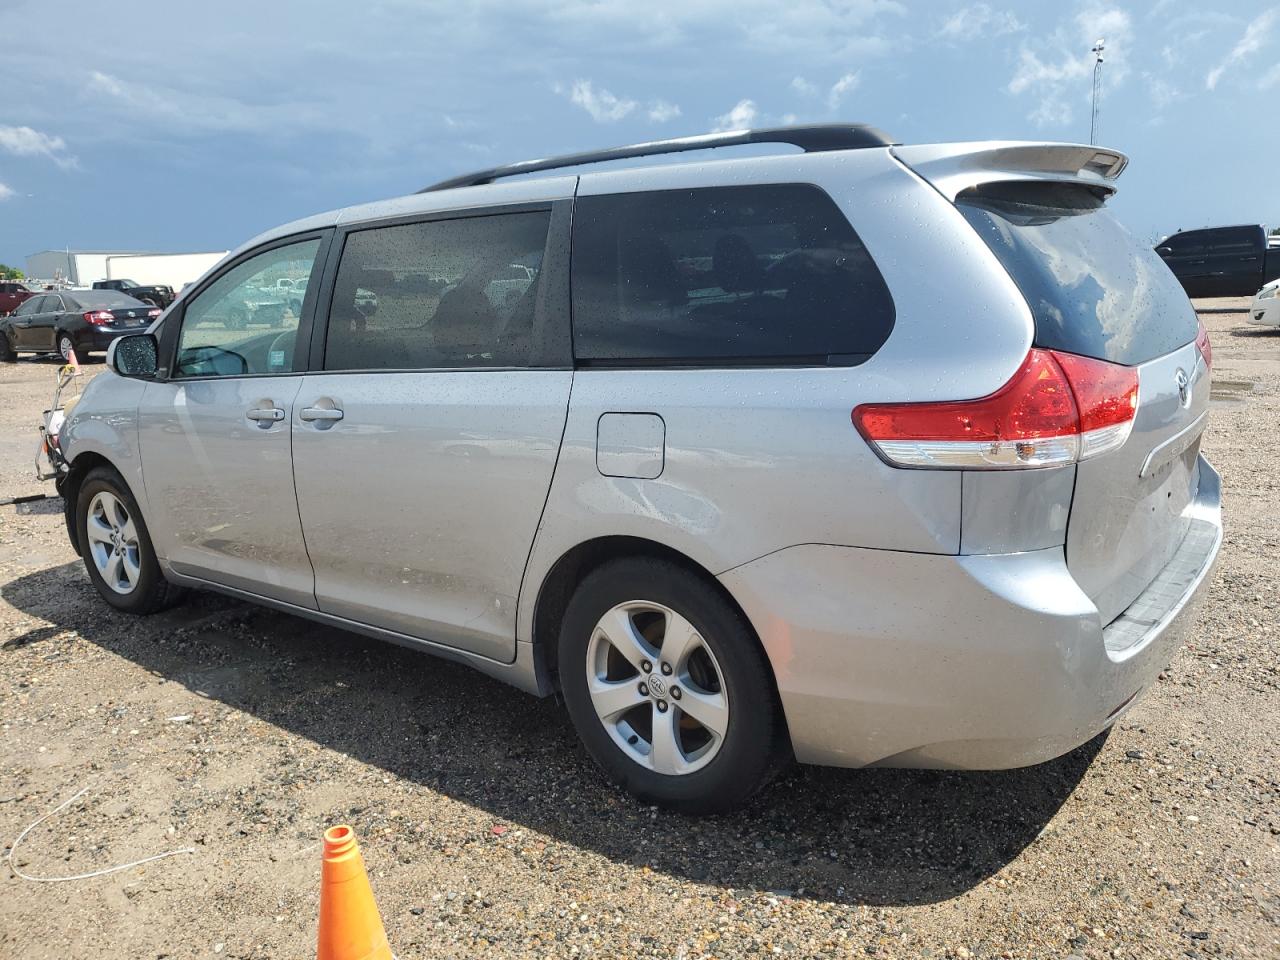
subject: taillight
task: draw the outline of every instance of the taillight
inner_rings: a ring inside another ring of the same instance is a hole
[[[162,310],[158,308],[153,308],[148,311],[148,317],[153,319],[160,316],[162,312]]]
[[[90,311],[83,314],[84,320],[90,324],[95,325],[101,325],[108,324],[114,321],[115,317],[111,312],[103,310],[97,311]]]
[[[1055,351],[1033,348],[1013,378],[993,394],[976,400],[931,403],[863,404],[852,410],[853,423],[866,440],[892,465],[917,468],[998,469],[1053,466],[1072,463],[1118,448],[1128,439],[1137,403],[1138,379],[1137,369]]]
[[[1195,343],[1197,348],[1204,360],[1207,368],[1211,368],[1212,364],[1212,349],[1210,340],[1202,319],[1198,319],[1197,335]]]

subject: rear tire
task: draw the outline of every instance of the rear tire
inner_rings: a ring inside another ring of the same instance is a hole
[[[120,474],[111,467],[102,466],[91,469],[79,489],[76,507],[76,534],[89,578],[103,599],[118,610],[138,615],[147,615],[163,609],[177,598],[179,590],[167,582],[160,570],[151,539],[137,502]]]
[[[58,352],[65,362],[70,362],[71,356],[71,352],[74,351],[74,342],[70,336],[60,331],[57,334]]]
[[[558,652],[561,687],[571,719],[589,752],[613,781],[643,801],[691,814],[723,812],[740,806],[769,781],[791,757],[786,728],[767,659],[749,623],[721,592],[689,568],[658,558],[626,558],[609,562],[588,575],[575,591],[563,618]]]

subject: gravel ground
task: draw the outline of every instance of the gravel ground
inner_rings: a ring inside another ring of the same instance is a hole
[[[7,848],[22,827],[87,785],[85,798],[29,835],[13,860],[22,871],[44,875],[81,873],[181,846],[196,851],[95,880],[37,885],[0,870],[0,957],[302,957],[314,954],[320,832],[338,820],[355,825],[394,949],[405,957],[493,957],[1261,957],[1280,957],[1280,684],[1275,567],[1280,553],[1280,335],[1245,326],[1241,303],[1202,304],[1215,344],[1216,403],[1205,449],[1224,476],[1229,535],[1199,630],[1149,694],[1109,736],[1034,769],[985,774],[795,769],[737,816],[696,821],[639,806],[607,786],[578,745],[558,702],[536,700],[451,664],[210,595],[145,621],[118,616],[98,600],[65,539],[58,502],[0,508],[0,832]],[[0,497],[40,491],[29,475],[34,424],[52,389],[53,363],[26,361],[0,368]]]

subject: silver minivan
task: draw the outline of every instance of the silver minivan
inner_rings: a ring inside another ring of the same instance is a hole
[[[844,124],[739,131],[491,168],[406,197],[322,214],[266,233],[237,250],[181,296],[148,334],[121,339],[56,438],[69,532],[96,589],[118,610],[158,611],[182,588],[211,589],[464,662],[538,696],[559,691],[588,750],[615,781],[645,800],[692,812],[732,808],[788,763],[1001,769],[1050,760],[1106,730],[1164,670],[1183,638],[1222,541],[1218,475],[1198,452],[1211,390],[1209,340],[1170,270],[1106,210],[1127,158],[1096,146],[1003,142],[903,146],[870,127]],[[777,144],[774,154],[628,166],[627,159],[749,144]],[[306,295],[255,325],[240,321],[285,281]]]

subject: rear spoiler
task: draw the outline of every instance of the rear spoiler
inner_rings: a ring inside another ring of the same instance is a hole
[[[995,181],[1028,180],[1074,183],[1100,188],[1109,196],[1115,192],[1114,182],[1128,165],[1128,157],[1117,151],[1091,145],[1005,141],[982,142],[890,147],[892,154],[902,163],[928,181],[951,201],[964,190]]]

